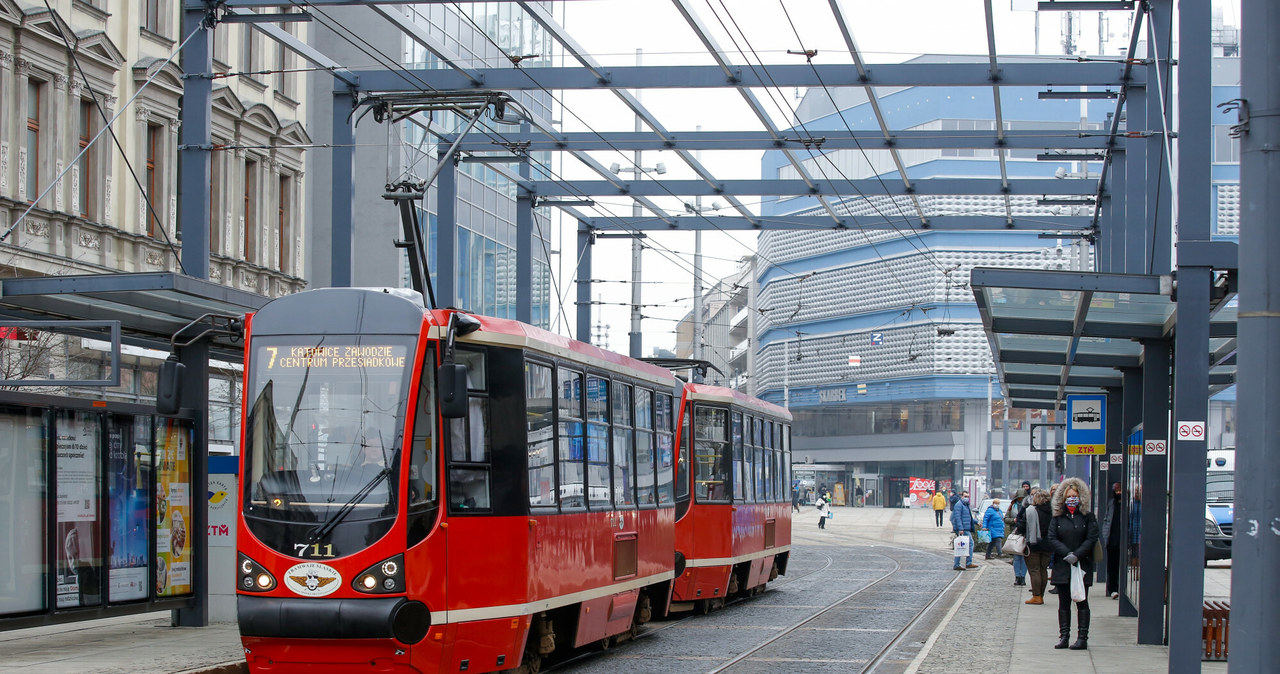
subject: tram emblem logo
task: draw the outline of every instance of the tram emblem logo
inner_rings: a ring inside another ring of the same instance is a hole
[[[312,597],[319,597],[331,594],[341,585],[341,576],[337,570],[327,565],[314,562],[305,562],[291,567],[285,574],[285,583],[288,588],[297,594]]]

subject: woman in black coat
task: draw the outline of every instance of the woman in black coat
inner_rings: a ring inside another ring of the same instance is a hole
[[[1053,497],[1053,517],[1049,525],[1048,538],[1056,557],[1053,570],[1053,583],[1058,588],[1060,641],[1054,647],[1058,649],[1068,648],[1070,625],[1070,592],[1071,566],[1078,564],[1083,573],[1086,592],[1092,583],[1094,567],[1093,550],[1099,538],[1099,525],[1095,514],[1089,511],[1089,489],[1080,478],[1068,478],[1060,484]],[[1086,650],[1090,617],[1090,610],[1087,599],[1076,603],[1079,628],[1077,640],[1069,646],[1073,650]]]

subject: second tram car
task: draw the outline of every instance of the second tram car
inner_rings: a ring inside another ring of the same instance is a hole
[[[767,582],[786,572],[791,542],[790,467],[790,426],[793,416],[785,409],[727,388],[686,383],[681,409],[680,467],[677,477],[676,565],[686,567],[673,586],[672,610],[691,609],[701,613],[722,605],[726,598],[754,594],[762,590]]]
[[[667,370],[513,321],[424,309],[419,294],[400,290],[333,288],[305,292],[272,301],[246,320],[246,364],[237,581],[239,623],[248,666],[255,672],[311,671],[536,671],[543,656],[626,637],[654,613],[666,613],[675,576],[676,416],[683,387]]]

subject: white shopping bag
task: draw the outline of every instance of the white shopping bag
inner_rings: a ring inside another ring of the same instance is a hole
[[[1084,573],[1078,564],[1073,564],[1071,567],[1070,592],[1071,599],[1075,602],[1084,602],[1087,598],[1087,589],[1084,582]]]
[[[971,554],[972,546],[971,536],[963,534],[956,537],[953,542],[953,549],[955,556],[967,556]]]

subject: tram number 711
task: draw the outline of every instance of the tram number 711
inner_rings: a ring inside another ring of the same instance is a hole
[[[328,544],[322,545],[318,543],[313,544],[299,543],[295,543],[294,546],[297,556],[302,557],[307,556],[315,558],[333,558],[334,556],[332,544]]]

